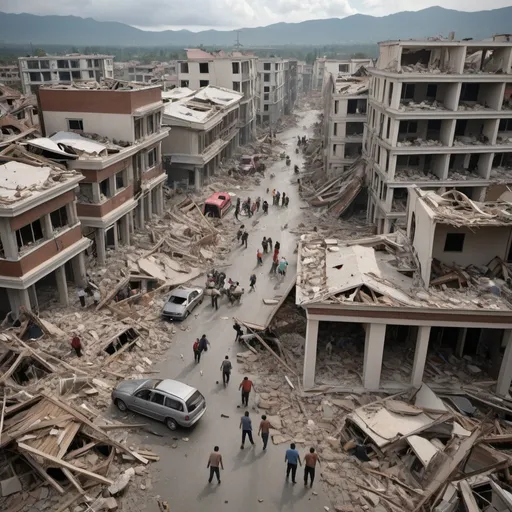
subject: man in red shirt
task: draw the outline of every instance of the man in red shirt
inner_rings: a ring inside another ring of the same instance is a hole
[[[75,350],[77,356],[80,357],[81,357],[82,354],[81,353],[82,347],[80,339],[77,335],[75,335],[72,340],[71,343],[72,348]]]
[[[242,405],[246,407],[248,407],[249,394],[250,394],[251,389],[255,389],[254,388],[253,382],[245,376],[239,387],[239,391],[241,388],[242,394],[241,392],[242,398]]]

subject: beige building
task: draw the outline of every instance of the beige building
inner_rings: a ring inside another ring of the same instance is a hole
[[[257,71],[256,65],[257,59],[253,54],[238,51],[230,52],[219,51],[210,53],[200,49],[187,49],[187,61],[178,61],[178,73],[179,87],[184,87],[196,90],[210,85],[232,90],[242,94],[242,99],[240,103],[239,130],[239,144],[243,145],[253,140],[256,123],[256,91]]]
[[[368,217],[377,227],[379,233],[387,233],[406,222],[407,189],[416,184],[423,188],[441,191],[455,188],[477,201],[496,198],[512,180],[512,106],[510,98],[512,91],[512,43],[497,37],[493,40],[478,41],[432,40],[391,41],[380,43],[380,54],[376,67],[369,69],[371,80],[364,150],[368,163],[369,198]]]
[[[29,141],[29,147],[34,151],[42,151],[45,156],[65,163],[71,169],[80,171],[84,177],[79,187],[77,209],[84,234],[94,241],[94,250],[100,263],[105,263],[107,248],[114,250],[121,244],[130,244],[130,235],[135,228],[141,229],[152,215],[161,215],[163,211],[163,188],[166,178],[162,163],[162,142],[167,136],[170,130],[161,126],[163,105],[160,87],[125,84],[125,87],[110,88],[109,84],[92,88],[68,87],[43,87],[39,91],[45,137]]]
[[[230,158],[239,143],[239,117],[243,95],[235,91],[213,86],[207,86],[195,92],[187,88],[174,89],[163,94],[167,101],[164,108],[163,117],[164,126],[171,126],[171,134],[164,140],[162,148],[164,159],[167,163],[167,170],[170,186],[176,186],[201,188],[208,178],[214,175],[222,159]]]
[[[400,388],[419,387],[424,379],[425,366],[431,355],[452,354],[461,360],[467,354],[472,362],[479,358],[480,364],[471,371],[485,372],[493,379],[497,379],[496,392],[503,396],[508,394],[512,378],[512,313],[511,290],[505,278],[511,261],[512,213],[510,203],[475,203],[456,190],[441,195],[410,187],[405,234],[401,231],[386,236],[345,243],[340,241],[315,239],[312,235],[302,241],[299,248],[296,302],[306,310],[307,320],[303,381],[304,388],[314,387],[320,323],[333,323],[342,340],[345,327],[361,331],[361,369],[350,367],[361,374],[364,388],[374,390],[386,387]],[[389,346],[398,344],[411,370],[408,382],[382,382],[381,374]],[[405,357],[412,350],[411,359]]]
[[[369,58],[359,59],[339,59],[317,58],[313,64],[312,75],[312,88],[315,90],[323,91],[331,75],[336,79],[353,75],[355,73],[362,67],[368,68],[373,66],[373,60]]]
[[[4,84],[4,85],[18,89],[21,89],[21,82],[19,68],[17,65],[10,65],[6,66],[0,66],[0,84]]]
[[[72,171],[39,157],[28,157],[16,144],[4,149],[0,158],[0,311],[3,317],[10,310],[16,318],[21,306],[38,311],[41,294],[47,299],[50,291],[57,290],[60,302],[66,306],[68,302],[67,280],[73,279],[78,286],[85,285],[85,273],[84,252],[91,242],[82,236],[80,219],[77,214],[75,189],[84,177],[78,172]],[[31,159],[34,164],[24,163]]]

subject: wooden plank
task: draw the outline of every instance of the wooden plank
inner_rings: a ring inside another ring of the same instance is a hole
[[[480,512],[480,508],[479,508],[472,491],[470,486],[466,480],[462,480],[458,484],[462,499],[464,503],[465,508],[467,512]]]
[[[7,394],[4,394],[3,402],[2,407],[0,418],[0,444],[1,446],[1,441],[3,428],[5,411],[7,396]],[[6,391],[4,388],[4,393],[6,393]]]
[[[61,468],[65,468],[76,473],[81,474],[91,479],[107,485],[112,485],[113,481],[102,476],[97,474],[93,473],[69,463],[63,460],[45,453],[30,446],[23,443],[18,443],[18,448],[24,452],[28,452],[34,455],[36,455],[44,459]]]
[[[63,458],[65,460],[70,460],[88,451],[98,444],[98,441],[94,441],[89,443],[88,443],[82,447],[74,450],[66,454]]]
[[[64,475],[68,478],[71,483],[77,490],[80,494],[84,495],[85,493],[84,489],[82,488],[80,484],[75,478],[69,469],[65,468],[61,468]]]
[[[81,428],[81,424],[77,422],[72,422],[66,429],[65,433],[59,445],[60,446],[59,451],[56,458],[62,458],[66,453],[68,449],[74,438],[80,429]]]
[[[128,278],[123,279],[111,292],[106,295],[104,299],[100,301],[98,305],[96,306],[95,311],[99,311],[103,306],[115,297],[115,296],[121,288],[128,285],[130,281],[130,277],[126,277]]]
[[[24,453],[23,455],[27,461],[40,475],[40,476],[56,489],[59,494],[65,494],[65,490],[49,475],[47,473],[44,469],[30,454]]]

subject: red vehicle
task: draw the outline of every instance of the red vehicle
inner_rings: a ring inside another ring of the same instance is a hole
[[[231,196],[226,192],[215,192],[205,201],[203,209],[203,213],[205,216],[221,218],[225,216],[230,209],[232,205]]]

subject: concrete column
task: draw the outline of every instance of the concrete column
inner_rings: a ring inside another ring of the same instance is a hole
[[[100,265],[106,265],[106,254],[105,233],[105,229],[101,228],[97,228],[95,232],[96,251],[97,255],[97,260]]]
[[[51,219],[49,214],[48,214],[41,216],[41,222],[43,234],[46,240],[47,239],[51,239],[53,236],[53,228],[51,223]]]
[[[31,310],[30,298],[27,289],[21,290],[11,289],[7,289],[7,293],[10,305],[10,308],[15,318],[19,318],[20,307],[23,306],[28,310]]]
[[[194,187],[196,190],[200,190],[201,188],[201,168],[197,168],[197,166],[194,170]]]
[[[129,213],[125,215],[120,219],[121,237],[121,243],[124,245],[130,245],[130,213]]]
[[[320,321],[308,319],[307,324],[305,344],[305,351],[303,373],[303,386],[305,389],[313,387],[315,382],[315,375],[317,352],[318,330]]]
[[[512,329],[508,329],[504,331],[504,341],[506,345],[498,377],[496,389],[496,393],[501,396],[505,396],[509,393],[509,389],[512,381]]]
[[[33,310],[38,311],[38,302],[36,289],[34,284],[28,288],[28,293],[32,311]]]
[[[147,202],[147,208],[148,220],[150,220],[153,212],[153,202],[152,191],[151,191],[147,194],[146,198]]]
[[[423,379],[424,370],[428,349],[431,327],[420,326],[418,329],[415,353],[411,379],[412,386],[417,388],[421,386]]]
[[[68,292],[66,274],[65,269],[65,265],[62,265],[55,270],[55,274],[57,286],[59,293],[59,298],[61,305],[66,306],[69,304],[68,299]]]
[[[139,205],[137,211],[138,228],[141,229],[144,227],[145,217],[144,207],[145,201],[144,195],[141,195],[139,199]]]
[[[71,262],[73,271],[73,275],[76,286],[81,287],[85,287],[87,284],[86,272],[85,261],[85,256],[84,252],[82,252],[72,258]]]
[[[119,237],[118,226],[118,222],[115,222],[113,225],[112,230],[113,228],[114,246],[114,250],[117,251],[119,247]]]
[[[458,334],[456,347],[455,354],[458,358],[462,358],[463,356],[464,349],[466,338],[467,332],[467,328],[459,328],[458,330]]]
[[[164,212],[164,189],[163,185],[164,184],[160,185],[158,190],[159,204],[159,216],[163,216]]]
[[[384,345],[386,329],[386,324],[368,324],[366,330],[363,375],[363,383],[364,387],[371,390],[379,390]]]

